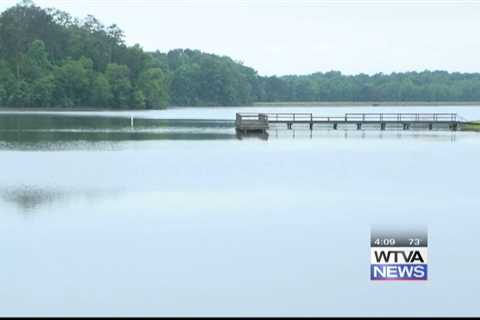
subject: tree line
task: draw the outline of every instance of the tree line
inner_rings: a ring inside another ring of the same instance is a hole
[[[65,12],[50,8],[40,8],[30,1],[26,0],[2,12],[0,16],[0,106],[21,108],[50,107],[88,107],[122,109],[142,109],[161,108],[169,105],[190,106],[248,105],[255,102],[296,101],[480,101],[480,74],[450,73],[442,71],[431,71],[369,75],[344,75],[336,71],[300,76],[265,77],[258,75],[257,71],[227,57],[204,53],[197,50],[178,49],[167,52],[145,52],[139,45],[129,46],[125,43],[123,31],[117,25],[105,26],[93,16],[77,19]]]
[[[286,76],[279,78],[272,77],[267,81],[262,101],[335,101],[374,102],[391,101],[410,102],[480,101],[480,73],[451,73],[444,71],[434,71],[412,72],[368,75],[364,74],[354,75],[342,75],[338,70],[325,73],[318,73],[302,76]]]

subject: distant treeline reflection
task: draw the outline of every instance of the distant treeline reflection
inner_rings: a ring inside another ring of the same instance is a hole
[[[92,129],[100,131],[131,128],[141,129],[178,128],[233,128],[233,122],[224,120],[176,119],[132,118],[128,116],[111,116],[50,114],[18,113],[5,113],[0,115],[0,131],[16,131],[39,130],[49,130],[51,131],[63,129],[68,130],[85,130]]]
[[[36,114],[20,113],[10,114],[6,113],[0,115],[0,150],[45,150],[86,149],[116,149],[118,142],[158,140],[212,140],[235,139],[232,129],[234,125],[232,121],[212,120],[193,120],[183,119],[179,120],[159,119],[149,119],[135,118],[132,123],[131,117],[85,116],[80,116],[53,114]]]

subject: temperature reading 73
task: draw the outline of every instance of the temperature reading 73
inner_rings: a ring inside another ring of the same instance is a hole
[[[410,238],[409,241],[409,245],[412,246],[420,246],[420,245],[422,241],[421,239],[417,238]]]

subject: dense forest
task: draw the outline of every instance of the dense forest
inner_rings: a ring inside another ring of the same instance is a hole
[[[349,76],[336,71],[300,76],[262,77],[255,70],[227,57],[204,53],[197,50],[179,49],[166,53],[156,52],[145,52],[139,45],[129,46],[125,43],[123,31],[117,25],[105,26],[92,15],[82,19],[74,18],[67,13],[54,9],[43,9],[28,1],[23,2],[4,11],[0,16],[0,106],[25,108],[66,107],[88,107],[126,109],[160,108],[165,106],[236,105],[246,105],[256,102],[297,101],[480,101],[480,74],[449,73],[442,71],[435,71]]]
[[[240,105],[249,104],[256,100],[256,90],[259,77],[255,71],[227,58],[192,50],[173,50],[166,54],[158,52],[152,53],[144,52],[139,45],[129,46],[125,44],[123,31],[115,25],[105,26],[94,17],[89,16],[81,20],[73,18],[67,13],[54,9],[43,9],[28,0],[6,10],[0,16],[0,105],[10,107],[64,107],[87,106],[115,108],[157,108],[169,105]]]

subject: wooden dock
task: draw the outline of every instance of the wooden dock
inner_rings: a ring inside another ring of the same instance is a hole
[[[413,128],[423,128],[427,130],[432,130],[436,127],[447,128],[453,131],[458,130],[462,124],[467,124],[469,123],[455,113],[348,113],[343,116],[320,116],[309,113],[236,113],[236,130],[240,133],[265,133],[272,125],[276,126],[283,125],[288,129],[292,129],[293,126],[298,124],[308,126],[309,130],[313,130],[315,125],[326,125],[336,130],[340,127],[352,127],[361,130],[366,127],[376,127],[381,130],[385,130],[388,128],[399,128],[403,130],[409,130]]]
[[[236,113],[236,121],[235,123],[237,132],[244,133],[244,134],[251,133],[261,133],[265,134],[269,126],[268,114],[259,113],[261,114],[253,113]]]

